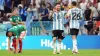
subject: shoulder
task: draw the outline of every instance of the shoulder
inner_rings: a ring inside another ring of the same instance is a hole
[[[78,8],[81,12],[83,10],[79,8]]]
[[[21,17],[19,14],[17,17]]]
[[[15,16],[12,16],[8,19],[13,20],[14,20]]]
[[[24,27],[21,25],[17,25],[17,27]]]
[[[55,12],[53,12],[53,14],[58,14]]]
[[[65,11],[61,11],[63,14],[67,12]]]
[[[12,28],[17,28],[17,26],[13,26]]]
[[[82,11],[82,9],[81,9],[77,7],[76,9],[75,7],[75,10]]]
[[[57,13],[53,12],[53,16]]]

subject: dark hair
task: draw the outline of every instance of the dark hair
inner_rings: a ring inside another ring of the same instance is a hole
[[[7,30],[6,35],[8,37],[9,30],[8,32]]]
[[[73,1],[72,4],[73,6],[77,6],[77,2],[75,1]]]
[[[8,37],[8,33],[11,31],[7,31],[6,34],[7,38]],[[13,33],[12,36],[15,36]]]
[[[64,6],[68,6],[68,4],[64,4]]]
[[[60,3],[56,3],[56,5],[60,5]]]
[[[99,4],[100,0],[97,1]]]

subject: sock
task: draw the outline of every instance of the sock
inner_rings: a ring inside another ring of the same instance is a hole
[[[74,52],[75,48],[74,50],[74,46],[73,45],[72,52]]]
[[[75,51],[78,52],[77,43],[77,38],[75,41]]]
[[[61,42],[59,42],[58,45],[58,53],[60,53],[61,46]]]
[[[11,41],[13,41],[12,48],[13,46],[15,51],[16,49],[16,38],[15,38]]]
[[[71,51],[75,51],[76,41],[76,39],[73,39],[73,50]]]
[[[15,51],[16,49],[16,44],[13,45],[14,49]]]
[[[76,45],[75,50],[77,53],[78,51],[78,49]]]
[[[73,41],[73,45],[72,52],[76,49],[73,48],[75,47],[74,44],[74,40],[71,41]]]
[[[77,52],[78,51],[77,44],[77,40],[75,39],[73,39],[73,50],[71,50]]]
[[[54,52],[56,52],[56,43],[54,42],[53,44]]]
[[[19,50],[21,53],[22,49],[22,41],[23,40],[19,39]]]
[[[76,39],[75,51],[78,52],[77,41]]]

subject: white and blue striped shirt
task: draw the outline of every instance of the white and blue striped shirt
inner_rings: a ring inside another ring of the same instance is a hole
[[[80,23],[83,17],[83,14],[81,9],[77,8],[73,8],[69,10],[67,14],[69,17],[70,15],[70,24],[69,22],[70,29],[75,28],[75,29],[79,29],[80,27]]]
[[[56,13],[58,12],[54,12],[53,15],[53,30],[63,30],[64,26],[63,27],[64,21],[63,12],[61,10],[60,12]]]

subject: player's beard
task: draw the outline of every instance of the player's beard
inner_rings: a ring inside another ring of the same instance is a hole
[[[61,9],[57,9],[58,13],[60,10]]]

